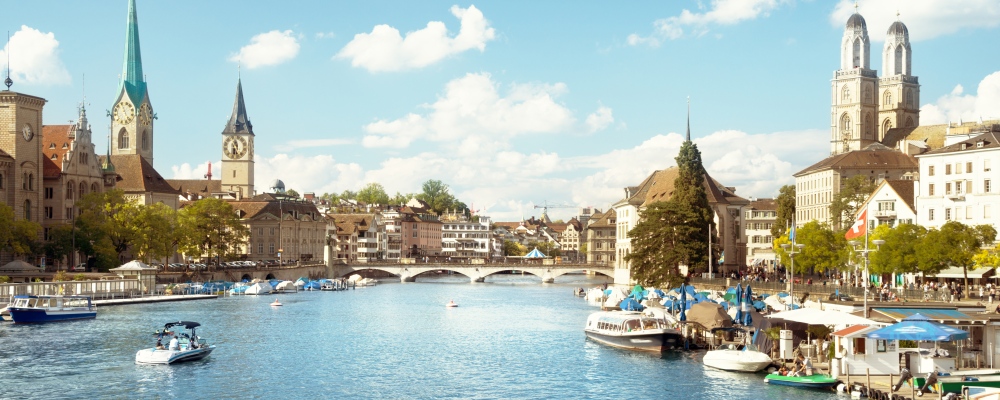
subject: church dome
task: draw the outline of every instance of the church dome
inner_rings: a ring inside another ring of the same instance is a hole
[[[859,14],[855,12],[848,20],[846,25],[846,29],[851,30],[851,29],[858,30],[858,29],[863,30],[867,30],[866,22],[864,18]]]
[[[896,21],[890,26],[888,30],[887,35],[901,35],[908,38],[908,30],[906,26],[901,21]]]
[[[279,179],[275,179],[270,188],[276,192],[280,193],[285,191],[285,184]]]

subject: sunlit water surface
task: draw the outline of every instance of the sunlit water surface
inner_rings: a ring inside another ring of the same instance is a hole
[[[280,296],[242,297],[100,308],[96,320],[30,325],[0,324],[0,398],[363,398],[548,399],[552,398],[615,399],[834,399],[837,395],[827,392],[773,386],[763,383],[763,375],[730,373],[706,368],[699,362],[704,352],[678,352],[656,355],[612,349],[587,340],[582,330],[586,317],[596,309],[571,293],[574,287],[593,287],[602,282],[581,276],[564,276],[557,284],[542,284],[535,278],[512,275],[492,278],[485,283],[471,284],[463,276],[431,278],[408,284],[393,283],[342,292],[305,292]],[[199,334],[218,347],[206,360],[169,366],[134,365],[134,352],[155,342],[152,333],[166,322],[181,320],[200,321]],[[460,305],[456,308],[443,307],[451,299]],[[277,297],[285,306],[268,306]]]

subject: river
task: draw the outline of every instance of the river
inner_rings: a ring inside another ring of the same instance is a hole
[[[706,368],[699,362],[704,352],[676,352],[655,355],[618,350],[587,341],[582,330],[587,315],[596,310],[571,292],[574,287],[594,287],[601,281],[581,276],[563,276],[556,284],[541,284],[538,278],[507,275],[474,284],[460,276],[420,279],[414,283],[391,283],[341,292],[302,292],[297,294],[105,307],[99,309],[97,320],[30,325],[0,324],[0,398],[27,399],[88,398],[225,398],[548,399],[836,399],[834,393],[774,386],[763,383],[763,375],[729,373]],[[166,322],[179,320],[200,321],[199,335],[218,347],[206,360],[170,366],[134,365],[135,351],[154,344],[153,332]],[[268,306],[277,297],[284,307]],[[460,307],[443,307],[452,298]]]

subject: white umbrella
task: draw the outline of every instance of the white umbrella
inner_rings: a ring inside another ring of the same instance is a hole
[[[788,321],[799,322],[814,325],[879,325],[880,323],[869,319],[838,311],[823,310],[811,308],[801,308],[795,310],[785,311],[773,314],[767,315],[766,318],[780,318]]]

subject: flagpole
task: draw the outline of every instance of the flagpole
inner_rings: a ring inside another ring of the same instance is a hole
[[[864,290],[863,292],[864,296],[864,317],[867,318],[869,317],[868,305],[868,291],[870,284],[870,277],[868,271],[868,233],[868,229],[867,210],[863,211],[864,218],[865,240],[865,249],[864,253],[865,261],[865,268],[864,273],[865,277]]]

